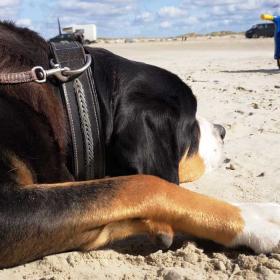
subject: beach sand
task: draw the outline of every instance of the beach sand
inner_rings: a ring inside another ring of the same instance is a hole
[[[127,58],[152,64],[165,68],[177,74],[191,87],[198,100],[198,114],[225,126],[227,133],[225,141],[225,160],[219,169],[195,182],[182,186],[202,193],[229,201],[244,201],[280,202],[280,74],[273,59],[273,39],[246,39],[240,36],[229,36],[225,37],[209,37],[193,38],[183,42],[169,42],[110,44],[98,44],[93,46],[103,47]],[[106,249],[87,253],[72,252],[47,257],[28,264],[0,271],[0,279],[64,280],[69,279],[163,279],[167,280],[190,279],[280,279],[280,254],[256,255],[246,249],[230,250],[209,242],[178,236],[171,249],[165,252],[158,251],[145,236],[118,243]]]

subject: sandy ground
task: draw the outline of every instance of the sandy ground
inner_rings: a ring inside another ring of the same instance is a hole
[[[273,59],[273,39],[247,39],[229,37],[227,38],[201,38],[183,42],[112,44],[98,45],[128,58],[158,65],[176,73],[192,88],[198,99],[198,108],[199,114],[224,125],[228,129],[225,144],[225,161],[219,169],[194,183],[186,186],[190,189],[231,201],[273,201],[280,202],[280,167],[279,163],[280,153],[280,74]],[[144,237],[121,242],[108,249],[84,254],[76,252],[50,256],[35,262],[14,268],[0,271],[0,279],[39,279],[43,280],[66,279],[162,279],[170,280],[193,279],[280,279],[280,254],[264,255],[255,255],[247,249],[229,250],[206,241],[192,240],[179,236],[170,250],[166,252],[159,251]]]

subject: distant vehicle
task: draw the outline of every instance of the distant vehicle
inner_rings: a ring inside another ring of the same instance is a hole
[[[84,43],[84,41],[83,34],[79,32],[75,33],[65,34],[62,33],[50,39],[49,42],[55,42],[72,41],[77,41],[82,44]]]
[[[258,24],[254,25],[248,30],[245,33],[246,38],[251,38],[268,37],[273,37],[274,35],[274,33],[275,27],[273,23],[261,23],[263,24]]]
[[[63,28],[63,31],[66,33],[71,34],[77,32],[82,32],[84,37],[84,41],[87,45],[88,44],[96,41],[97,39],[96,25],[94,24],[88,24],[86,25],[74,25],[69,27]]]

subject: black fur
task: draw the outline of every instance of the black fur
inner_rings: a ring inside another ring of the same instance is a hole
[[[112,176],[134,174],[149,174],[158,176],[171,182],[178,183],[178,163],[188,147],[192,147],[190,153],[195,152],[198,146],[199,130],[195,117],[196,109],[196,100],[190,88],[175,75],[167,71],[157,67],[125,59],[103,49],[87,48],[87,52],[91,54],[94,60],[94,75],[96,82],[102,118],[105,131],[107,162],[107,175]]]

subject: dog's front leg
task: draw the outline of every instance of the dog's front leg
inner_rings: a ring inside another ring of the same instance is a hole
[[[124,221],[135,218],[146,219],[159,224],[158,230],[159,234],[166,232],[167,236],[172,236],[172,232],[180,232],[190,234],[200,238],[209,239],[226,246],[231,247],[242,245],[248,246],[258,253],[266,253],[275,251],[279,251],[280,231],[280,205],[273,203],[248,203],[232,204],[190,191],[155,177],[149,176],[133,176],[118,189],[117,194],[111,203],[113,210],[111,216],[112,221]],[[116,234],[119,227],[111,225]],[[115,234],[117,240],[123,236]],[[109,224],[105,220],[103,224]]]
[[[278,243],[280,239],[280,206],[273,204],[247,204],[233,205],[186,190],[153,176],[136,175],[136,176],[114,178],[83,182],[21,186],[6,186],[0,189],[0,232],[1,236],[0,249],[0,267],[7,267],[16,265],[39,258],[46,255],[75,249],[86,250],[97,248],[117,239],[122,239],[130,235],[145,233],[172,237],[173,231],[191,234],[198,237],[212,240],[227,246],[246,245],[258,252],[270,252],[278,249]]]

